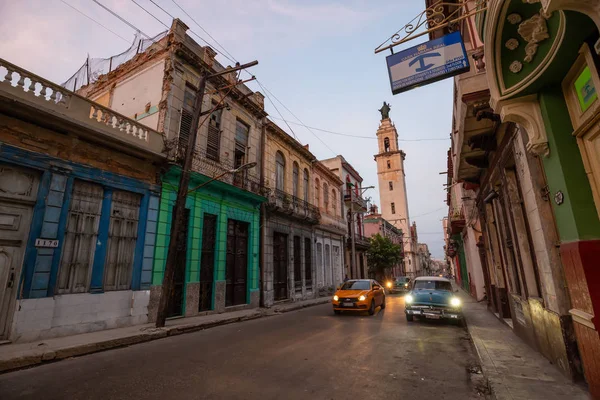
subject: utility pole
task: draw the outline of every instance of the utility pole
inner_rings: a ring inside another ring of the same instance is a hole
[[[202,106],[207,80],[226,74],[250,67],[258,64],[257,60],[250,63],[226,69],[214,74],[208,75],[201,73],[199,86],[195,99],[194,108],[183,165],[180,178],[177,196],[173,211],[171,232],[161,293],[157,312],[156,327],[164,327],[167,316],[170,293],[172,289],[176,266],[177,255],[180,250],[180,235],[184,229],[188,228],[184,226],[185,204],[187,196],[191,170],[199,125],[199,120],[202,113]]]

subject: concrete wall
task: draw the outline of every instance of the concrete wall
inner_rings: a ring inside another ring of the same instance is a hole
[[[94,294],[87,293],[81,294],[59,295],[52,297],[33,299],[24,299],[18,300],[13,321],[11,339],[17,342],[23,342],[77,334],[146,323],[148,319],[148,303],[150,295],[149,290],[137,291],[117,291]]]

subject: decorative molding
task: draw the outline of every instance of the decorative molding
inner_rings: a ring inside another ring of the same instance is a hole
[[[522,20],[522,18],[520,14],[516,13],[513,13],[509,15],[508,14],[507,21],[510,23],[514,25],[520,23]]]
[[[520,125],[527,133],[529,140],[526,146],[527,150],[532,154],[538,156],[548,157],[550,153],[546,132],[538,100],[536,94],[515,99],[499,101],[494,108],[496,113],[500,114],[502,122],[513,122]]]
[[[524,62],[530,63],[537,52],[538,47],[540,42],[542,42],[550,37],[547,25],[546,18],[540,14],[544,11],[540,11],[540,13],[521,23],[518,28],[518,32],[527,43],[525,47],[526,55]]]
[[[588,313],[581,310],[576,309],[572,309],[568,311],[572,315],[574,322],[578,323],[594,330],[596,330],[595,325],[593,321],[594,319],[594,315]]]
[[[511,51],[516,49],[519,47],[519,43],[518,39],[512,38],[506,41],[508,42],[505,43],[505,47]]]
[[[523,66],[523,65],[520,61],[516,60],[512,62],[509,67],[510,71],[516,74],[520,72],[522,70]]]

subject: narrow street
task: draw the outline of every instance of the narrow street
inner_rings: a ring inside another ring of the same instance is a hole
[[[472,381],[469,369],[476,365],[474,351],[464,328],[435,321],[407,322],[404,315],[404,301],[401,295],[388,295],[386,310],[378,310],[375,316],[359,315],[334,316],[328,304],[286,314],[224,326],[129,347],[64,361],[0,376],[0,391],[3,400],[36,398],[53,399],[277,399],[347,399],[351,398],[422,399],[459,399],[484,398],[478,394],[477,374]]]

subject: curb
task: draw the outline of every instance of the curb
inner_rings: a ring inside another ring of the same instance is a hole
[[[0,360],[0,374],[35,366],[46,363],[55,362],[66,359],[118,348],[125,347],[132,345],[207,329],[223,325],[252,320],[264,317],[324,304],[330,301],[328,297],[323,300],[304,304],[300,303],[287,307],[280,306],[271,310],[259,309],[251,314],[240,317],[233,317],[217,321],[208,321],[161,328],[147,328],[135,334],[99,342],[69,346],[57,349],[39,350],[31,350],[26,354],[10,359]]]

